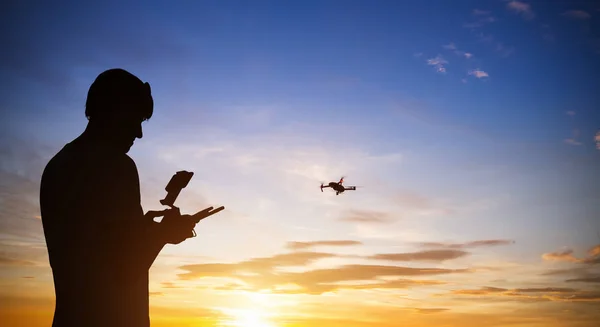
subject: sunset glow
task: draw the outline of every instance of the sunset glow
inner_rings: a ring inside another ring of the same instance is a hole
[[[84,106],[88,88],[100,71],[120,66],[151,84],[155,106],[153,116],[143,124],[143,135],[128,153],[138,166],[143,210],[160,210],[169,178],[181,169],[195,174],[176,202],[184,214],[223,204],[227,209],[198,223],[195,238],[165,247],[150,270],[150,317],[153,327],[443,327],[591,327],[600,325],[600,91],[600,8],[592,1],[442,1],[206,1],[170,2],[153,0],[138,4],[105,2],[52,5],[45,1],[7,1],[2,40],[3,75],[0,100],[0,327],[50,327],[56,299],[39,209],[40,176],[49,159],[85,129]],[[319,186],[343,179],[344,185],[358,188],[340,193]]]

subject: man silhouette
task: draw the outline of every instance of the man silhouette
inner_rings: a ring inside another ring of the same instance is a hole
[[[123,69],[110,69],[100,74],[90,87],[87,98],[85,113],[89,121],[85,130],[81,135],[66,145],[49,161],[42,175],[40,194],[41,217],[54,279],[56,302],[52,327],[90,327],[149,326],[148,270],[165,244],[178,244],[192,235],[195,222],[187,215],[181,215],[177,209],[144,213],[140,203],[139,177],[135,163],[127,154],[136,138],[142,138],[142,122],[150,118],[153,112],[153,101],[149,85]],[[153,221],[154,217],[164,216],[160,223]]]

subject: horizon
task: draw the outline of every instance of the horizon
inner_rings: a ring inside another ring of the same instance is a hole
[[[352,0],[280,2],[206,1],[174,4],[158,1],[123,4],[112,2],[52,5],[42,2],[10,1],[2,5],[6,18],[1,21],[4,66],[0,100],[0,319],[4,326],[49,326],[54,312],[54,289],[38,205],[40,176],[48,160],[86,128],[84,108],[88,88],[99,73],[111,68],[123,68],[151,85],[155,111],[128,154],[137,163],[144,211],[161,209],[166,185],[175,172],[185,170],[195,174],[176,202],[182,213],[193,213],[208,206],[225,206],[225,210],[198,223],[197,237],[165,247],[150,270],[150,317],[153,327],[195,326],[294,327],[315,326],[383,327],[401,324],[412,327],[484,325],[489,326],[595,326],[600,319],[600,158],[600,30],[600,7],[588,1],[384,1],[370,3]],[[337,196],[331,188],[319,189],[321,183],[337,182],[343,175],[345,185],[358,187]]]

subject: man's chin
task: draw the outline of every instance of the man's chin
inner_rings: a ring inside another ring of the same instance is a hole
[[[133,145],[134,144],[126,144],[128,145],[124,145],[119,149],[123,152],[121,153],[128,153]]]

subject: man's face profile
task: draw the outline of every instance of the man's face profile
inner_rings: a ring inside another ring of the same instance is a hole
[[[111,145],[120,152],[126,153],[130,150],[134,143],[136,138],[143,138],[142,125],[145,119],[139,112],[143,112],[142,104],[133,102],[126,102],[117,105],[114,109],[108,112],[106,116],[101,118],[102,127],[107,131],[106,136]]]
[[[115,69],[101,74],[90,89],[86,112],[95,132],[112,148],[123,153],[127,153],[133,145],[136,138],[143,138],[142,123],[152,115],[153,109],[153,101],[149,84],[143,82],[133,75],[123,70]]]
[[[133,145],[136,138],[143,138],[142,125],[144,120],[134,108],[122,108],[122,110],[116,110],[109,115],[107,122],[108,137],[111,144],[121,152],[127,153]]]

